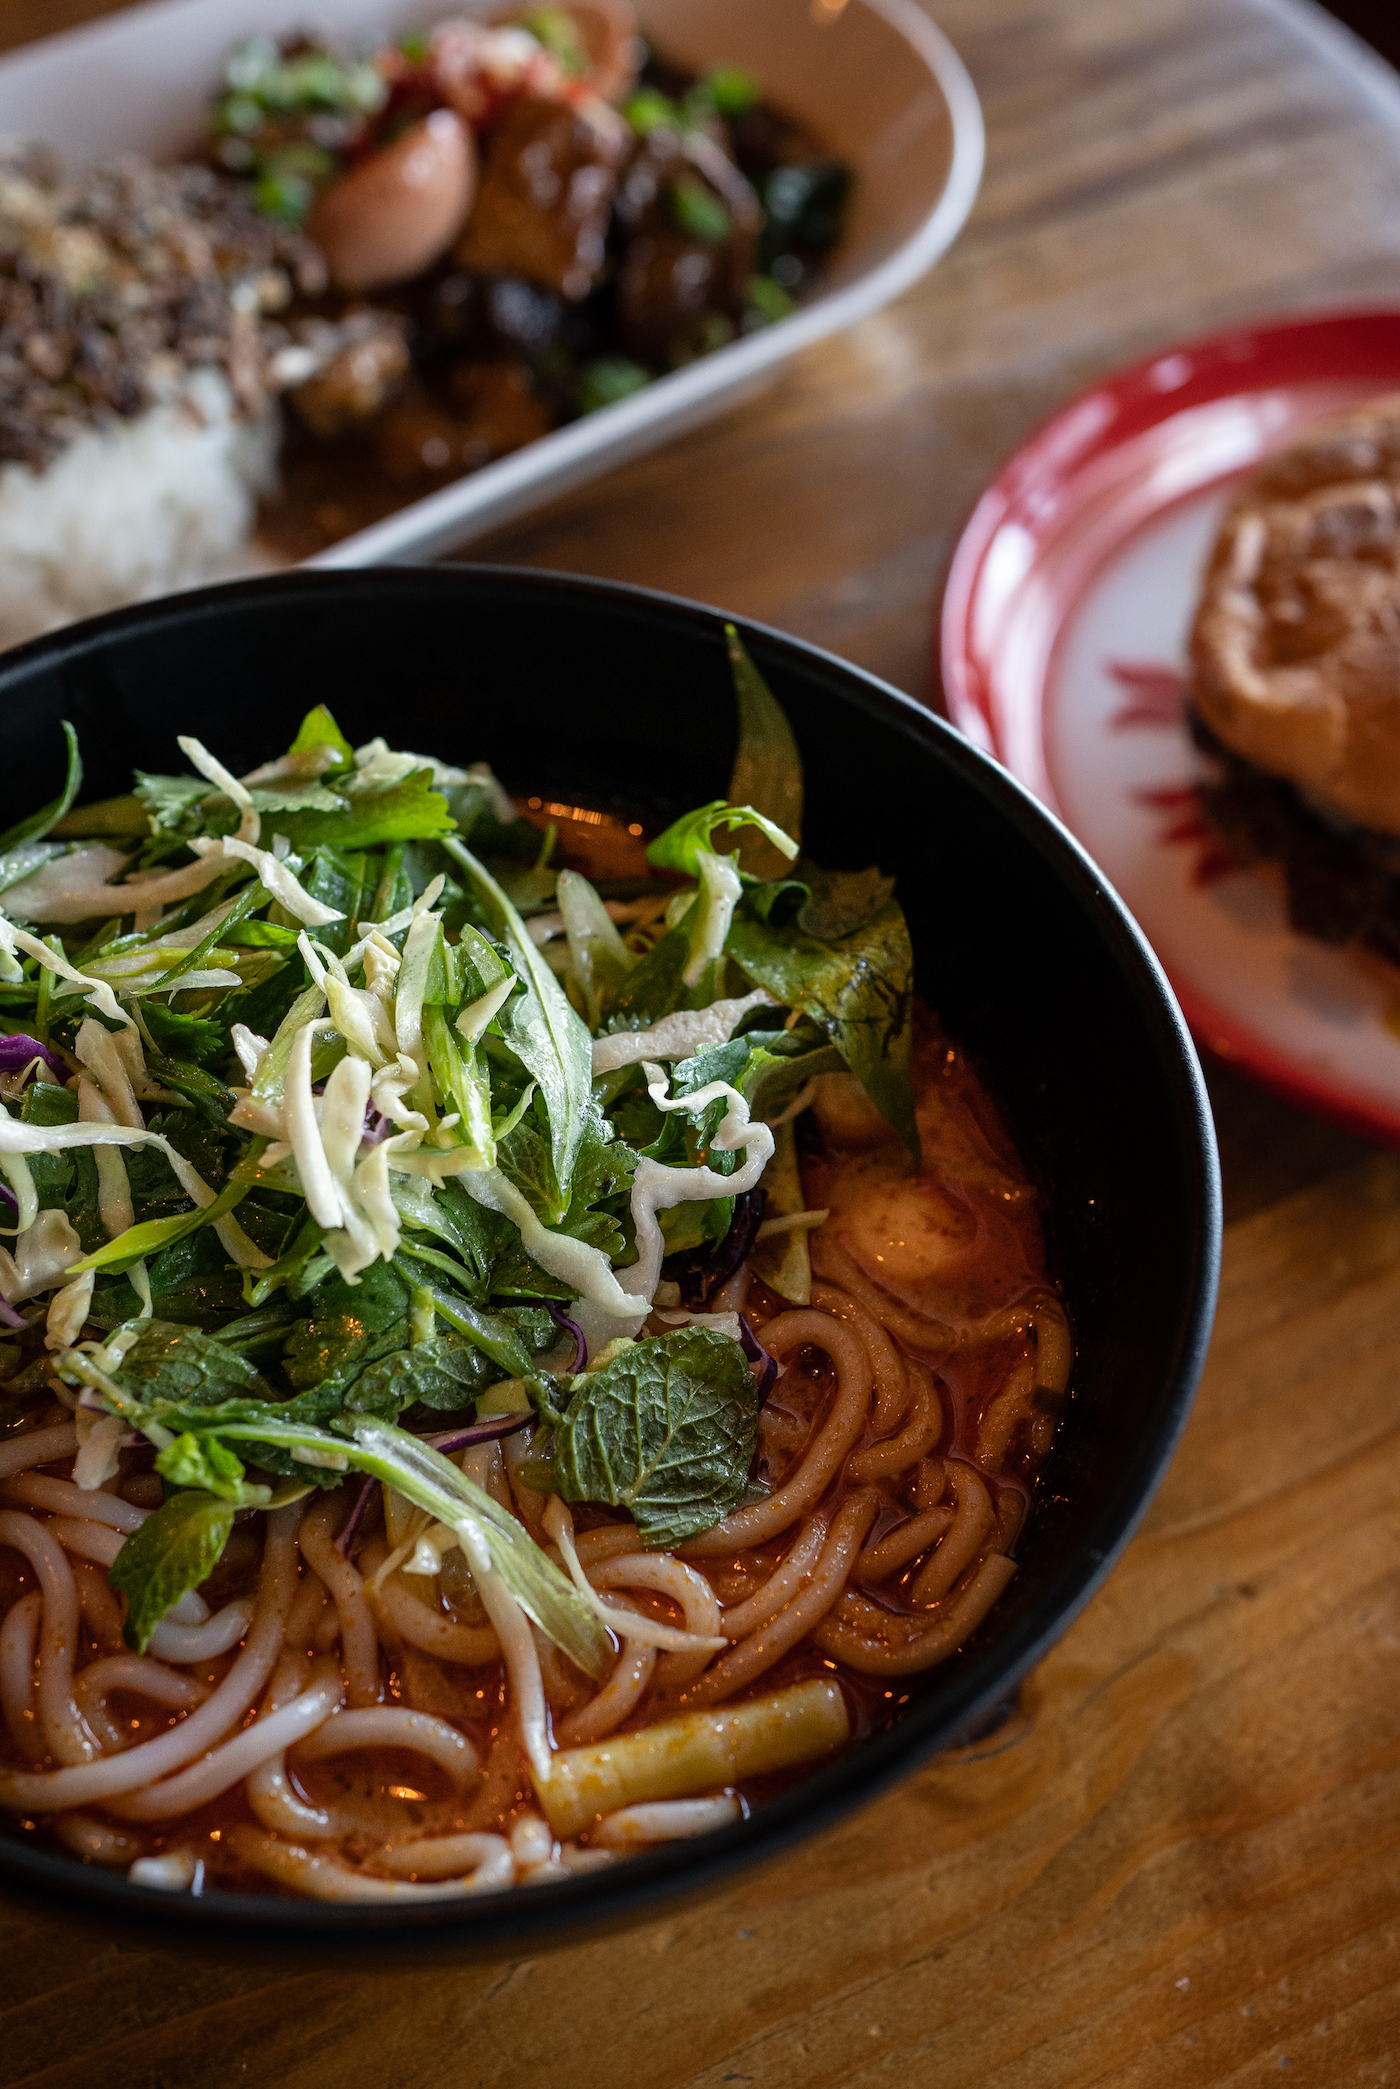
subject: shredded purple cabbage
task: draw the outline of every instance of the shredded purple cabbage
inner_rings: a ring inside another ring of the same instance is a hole
[[[766,1400],[779,1374],[779,1363],[761,1344],[746,1316],[741,1313],[738,1317],[740,1330],[740,1341],[745,1355],[755,1368],[761,1400]]]
[[[544,1300],[546,1307],[551,1317],[559,1327],[573,1336],[576,1346],[576,1352],[572,1370],[575,1375],[582,1372],[587,1361],[587,1344],[583,1332],[574,1320],[570,1319],[555,1301]]]
[[[377,1479],[367,1476],[363,1481],[349,1518],[335,1541],[335,1548],[342,1558],[349,1559],[355,1541],[369,1508],[380,1488],[381,1483]]]
[[[0,1297],[0,1323],[13,1329],[24,1329],[28,1324],[23,1315]]]
[[[535,1419],[532,1410],[490,1418],[460,1429],[424,1439],[434,1448],[444,1454],[512,1435]]]
[[[662,1274],[679,1284],[684,1305],[690,1312],[704,1309],[713,1295],[735,1273],[750,1253],[764,1214],[767,1193],[762,1187],[736,1197],[730,1228],[723,1241],[710,1250],[687,1250],[664,1261]]]
[[[18,1202],[13,1192],[5,1184],[0,1184],[0,1199],[17,1218],[18,1215]]]
[[[69,1070],[51,1049],[32,1036],[21,1033],[0,1035],[0,1074],[16,1074],[21,1072],[36,1059],[43,1060],[59,1083],[66,1083],[69,1077]]]
[[[362,1132],[362,1143],[367,1143],[373,1146],[381,1143],[395,1131],[394,1122],[371,1105],[367,1107]]]

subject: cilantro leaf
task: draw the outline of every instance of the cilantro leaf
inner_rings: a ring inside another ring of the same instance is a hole
[[[332,787],[338,797],[335,809],[307,808],[265,814],[270,829],[285,834],[294,852],[303,854],[326,845],[342,852],[374,848],[391,842],[429,839],[454,832],[454,823],[446,798],[434,788],[430,767],[413,771],[392,784],[374,789],[358,787],[354,775]]]

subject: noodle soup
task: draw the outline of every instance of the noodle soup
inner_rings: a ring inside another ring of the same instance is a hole
[[[725,1824],[877,1728],[974,1633],[1015,1572],[1015,1547],[1070,1384],[1070,1323],[1046,1264],[1037,1196],[972,1068],[915,997],[904,917],[878,870],[830,874],[798,854],[802,783],[786,722],[734,640],[744,733],[730,802],[699,808],[650,843],[608,814],[506,798],[489,772],[347,743],[318,708],[288,752],[239,781],[197,740],[181,742],[194,776],[138,779],[136,797],[69,814],[78,781],[18,842],[34,863],[3,897],[5,1111],[0,1146],[15,1230],[1,1266],[8,1432],[0,1443],[1,1801],[26,1832],[169,1892],[240,1888],[379,1904],[480,1894],[586,1871]]]

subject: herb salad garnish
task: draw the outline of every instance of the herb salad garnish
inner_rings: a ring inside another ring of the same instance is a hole
[[[726,1271],[726,1242],[751,1239],[773,1130],[816,1074],[848,1068],[917,1154],[909,1074],[913,964],[901,909],[878,870],[829,874],[800,855],[801,762],[783,714],[731,631],[741,728],[733,796],[680,817],[646,851],[659,880],[605,888],[552,861],[555,840],[522,818],[489,770],[347,741],[323,705],[310,711],[289,750],[238,780],[197,739],[181,739],[191,774],[137,776],[132,795],[74,811],[82,768],[72,729],[65,790],[0,841],[0,1161],[13,1223],[0,1254],[3,1316],[19,1343],[11,1388],[40,1383],[39,1339],[79,1408],[78,1484],[100,1486],[133,1433],[152,1444],[167,1498],[120,1553],[132,1644],[211,1571],[236,1516],[360,1474],[388,1486],[459,1537],[476,1571],[493,1573],[545,1634],[591,1674],[605,1671],[608,1642],[598,1607],[433,1440],[530,1416],[529,1482],[542,1492],[630,1511],[644,1547],[669,1548],[711,1527],[745,1495],[763,1392],[734,1316],[674,1313],[664,1332],[643,1333],[655,1309],[704,1298]]]

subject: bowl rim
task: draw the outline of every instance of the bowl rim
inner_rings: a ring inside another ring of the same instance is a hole
[[[1183,1309],[1162,1374],[1168,1391],[1156,1428],[1135,1449],[1091,1529],[1054,1572],[1023,1618],[978,1653],[944,1690],[914,1701],[898,1721],[726,1828],[627,1859],[627,1863],[520,1892],[398,1906],[336,1905],[257,1894],[172,1895],[0,1833],[0,1882],[99,1915],[128,1917],[188,1938],[192,1932],[278,1947],[289,1937],[349,1947],[431,1938],[487,1957],[524,1939],[536,1946],[570,1932],[618,1926],[776,1855],[874,1799],[939,1751],[968,1736],[1054,1645],[1101,1585],[1138,1526],[1175,1452],[1201,1375],[1215,1311],[1222,1221],[1219,1170],[1210,1105],[1193,1043],[1161,966],[1115,890],[1069,831],[1009,774],[937,715],[868,671],[771,626],[669,593],[587,576],[483,563],[446,567],[394,565],[354,574],[310,570],[232,582],[113,612],[30,641],[0,657],[0,705],[35,668],[63,665],[128,633],[198,622],[225,602],[259,603],[298,594],[310,604],[346,595],[514,589],[644,609],[708,635],[731,623],[765,655],[834,674],[856,715],[875,716],[933,752],[983,799],[991,800],[1084,905],[1137,1008],[1171,1099],[1193,1217]]]

